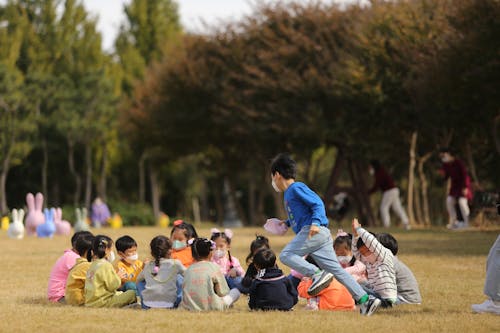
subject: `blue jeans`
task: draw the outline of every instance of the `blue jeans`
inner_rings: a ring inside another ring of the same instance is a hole
[[[131,281],[127,281],[129,282],[125,282],[122,287],[119,288],[118,291],[122,291],[124,292],[129,290],[133,290],[136,292],[136,296],[140,296],[139,292],[138,291],[136,283],[135,283]]]
[[[233,277],[225,276],[225,278],[229,288],[230,289],[237,288],[238,290],[241,286],[242,277],[241,276]]]
[[[309,238],[309,234],[310,226],[304,226],[291,242],[287,244],[280,254],[280,259],[282,263],[292,268],[305,276],[311,277],[317,271],[317,267],[306,261],[303,257],[308,254],[311,255],[320,268],[334,275],[337,280],[346,287],[356,301],[367,294],[359,284],[354,279],[351,275],[341,267],[338,261],[333,248],[333,241],[329,229],[323,226],[320,227],[320,232]]]

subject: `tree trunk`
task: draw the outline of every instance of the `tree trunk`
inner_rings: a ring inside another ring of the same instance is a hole
[[[192,202],[193,218],[195,223],[198,224],[201,222],[200,205],[200,201],[198,197],[197,196],[193,196],[192,198]]]
[[[324,201],[327,211],[333,199],[333,197],[336,193],[336,189],[338,181],[340,177],[341,171],[345,160],[344,149],[337,145],[337,156],[329,178],[327,186],[324,197]]]
[[[48,162],[49,158],[48,155],[48,151],[47,140],[44,138],[42,142],[43,157],[41,178],[42,184],[42,192],[47,200],[48,196],[49,197],[47,180],[48,178]]]
[[[201,220],[204,221],[209,221],[210,219],[210,210],[208,198],[207,187],[208,187],[206,178],[202,177],[201,181],[202,183],[200,192],[200,196],[201,216]]]
[[[409,220],[410,225],[415,223],[415,218],[413,206],[414,181],[414,172],[416,161],[415,163],[416,157],[416,151],[417,137],[418,133],[416,131],[412,133],[410,144],[410,149],[409,154],[410,158],[409,163],[409,170],[407,195],[408,201],[407,207]]]
[[[10,153],[8,153],[2,164],[2,170],[0,174],[0,215],[7,214],[9,209],[8,209],[6,197],[6,182],[9,170],[10,160]]]
[[[420,193],[419,189],[421,189],[415,183],[413,187],[414,189],[414,209],[416,220],[415,219],[415,224],[420,225],[418,224],[423,224],[423,211],[421,201]]]
[[[101,169],[99,182],[98,191],[99,195],[103,201],[107,202],[107,183],[106,178],[107,162],[108,158],[106,142],[103,142],[102,147],[102,152]]]
[[[500,154],[500,137],[498,133],[498,127],[500,123],[500,115],[498,115],[494,118],[492,128],[493,141],[494,141],[497,153]]]
[[[155,169],[152,165],[150,165],[149,170],[150,179],[151,191],[151,198],[153,210],[153,212],[155,219],[158,219],[160,212],[160,184],[159,184],[157,171]]]
[[[475,185],[475,188],[479,189],[481,188],[479,180],[476,171],[475,163],[472,154],[472,150],[468,141],[465,146],[466,150],[466,156],[470,174]]]
[[[216,218],[217,224],[221,225],[223,221],[224,217],[224,207],[222,197],[221,184],[217,181],[214,187],[215,204],[216,208]]]
[[[68,161],[70,173],[72,174],[75,179],[75,189],[73,197],[73,203],[76,208],[79,204],[80,202],[81,184],[81,178],[77,171],[76,171],[74,163],[74,142],[70,139],[68,137]],[[88,207],[90,206],[85,206]]]
[[[145,168],[146,154],[142,152],[139,162],[138,166],[139,170],[138,169],[139,175],[139,190],[138,192],[139,196],[139,200],[140,204],[145,202]]]
[[[88,142],[85,146],[85,159],[86,173],[85,194],[85,207],[90,207],[91,202],[92,188],[92,178],[93,174],[92,165],[92,150],[89,143]]]
[[[250,178],[248,182],[248,200],[249,220],[249,224],[251,225],[255,225],[257,221],[256,216],[257,209],[256,208],[256,190],[255,179]]]
[[[418,170],[420,182],[420,186],[422,199],[423,217],[424,221],[423,221],[426,226],[429,226],[431,221],[430,218],[429,202],[428,195],[428,182],[424,172],[424,165],[427,161],[432,155],[432,152],[429,152],[418,160]]]

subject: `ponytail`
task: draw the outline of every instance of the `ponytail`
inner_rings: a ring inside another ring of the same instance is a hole
[[[160,259],[168,257],[169,252],[171,248],[171,244],[169,238],[161,235],[152,239],[150,243],[151,253],[154,259],[154,266],[151,273],[154,277],[158,274],[160,266]]]
[[[103,235],[97,235],[94,239],[92,249],[95,256],[100,259],[104,258],[106,254],[106,249],[111,248],[113,244],[113,243],[112,239],[107,236]]]

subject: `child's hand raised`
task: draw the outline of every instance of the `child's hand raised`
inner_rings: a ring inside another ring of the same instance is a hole
[[[352,228],[353,234],[356,238],[357,237],[357,233],[356,229],[359,227],[361,227],[361,225],[357,219],[358,218],[354,218],[352,221]]]

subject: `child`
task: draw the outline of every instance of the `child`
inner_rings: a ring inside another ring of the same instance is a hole
[[[119,274],[121,277],[121,287],[117,290],[122,291],[133,290],[137,293],[136,279],[144,267],[144,263],[138,259],[137,244],[135,240],[127,235],[117,239],[115,245],[119,259],[114,262],[114,267],[117,272],[122,272]]]
[[[195,229],[192,225],[181,220],[176,220],[173,227],[171,232],[172,248],[172,253],[171,255],[172,259],[176,259],[180,260],[183,265],[187,268],[194,262],[191,250],[189,246],[188,241],[192,239],[199,238]]]
[[[352,250],[357,259],[362,261],[367,266],[367,275],[368,279],[365,287],[367,291],[381,301],[381,307],[390,307],[396,303],[397,297],[396,277],[394,267],[394,257],[391,251],[383,246],[374,235],[363,229],[355,217],[352,222],[352,228],[354,237],[352,241]]]
[[[95,237],[91,234],[84,234],[77,239],[75,246],[76,250],[80,256],[73,267],[69,272],[66,285],[65,294],[65,298],[66,304],[73,305],[83,305],[85,300],[84,296],[85,296],[84,290],[86,274],[91,264],[92,256],[92,244]]]
[[[242,277],[245,273],[238,259],[230,254],[231,241],[233,234],[229,228],[222,232],[215,228],[211,229],[211,240],[215,242],[216,248],[212,257],[212,261],[220,267],[221,271],[225,277],[230,289],[236,288],[241,285]]]
[[[390,234],[386,233],[377,234],[377,239],[381,244],[392,252],[394,256],[394,265],[396,277],[397,293],[397,304],[421,304],[422,300],[417,280],[411,270],[397,257],[398,249],[398,241]]]
[[[305,309],[314,310],[341,310],[350,311],[355,309],[355,304],[350,294],[346,288],[335,279],[333,279],[329,286],[321,291],[317,296],[312,298],[308,295],[307,291],[312,282],[310,278],[304,277],[297,287],[298,292],[300,297],[306,298],[308,302]],[[309,256],[305,259],[312,264],[316,266],[316,262]]]
[[[112,264],[108,261],[112,252],[113,241],[107,236],[99,235],[94,238],[92,249],[94,257],[92,263],[87,272],[85,284],[85,306],[90,307],[122,307],[136,302],[136,293],[132,290],[128,290],[124,292],[117,291],[121,284],[121,278],[114,269]]]
[[[347,288],[360,307],[360,314],[370,316],[380,304],[380,300],[368,295],[352,276],[343,269],[338,262],[333,249],[333,242],[330,232],[323,202],[318,195],[303,183],[295,181],[296,173],[296,162],[285,154],[281,154],[273,159],[271,166],[271,186],[278,192],[284,192],[284,199],[285,209],[288,215],[288,219],[282,222],[293,229],[296,234],[295,238],[285,246],[280,255],[281,262],[307,277],[312,277],[312,284],[308,291],[309,296],[316,296],[325,288],[329,286],[334,276]],[[309,263],[302,257],[309,253],[316,261],[320,268]]]
[[[248,295],[249,289],[258,272],[253,263],[253,258],[256,253],[263,249],[270,249],[269,241],[267,237],[261,235],[257,235],[255,241],[254,239],[250,245],[250,250],[249,254],[246,259],[247,266],[247,270],[241,282],[241,286],[237,288],[243,293]]]
[[[177,274],[183,275],[186,269],[179,260],[174,259],[170,259],[171,247],[169,239],[164,236],[157,236],[151,240],[150,244],[151,252],[154,261],[148,263],[139,275],[136,281],[145,281],[145,289],[141,291],[142,305],[143,308],[165,308],[169,309],[177,307],[181,299],[177,297],[178,293],[176,280]]]
[[[253,263],[259,272],[257,277],[252,283],[249,294],[249,308],[255,310],[279,310],[286,311],[291,310],[298,300],[297,290],[295,289],[290,281],[276,265],[276,257],[273,251],[269,249],[264,249],[254,254]]]
[[[240,297],[240,292],[236,289],[229,290],[227,283],[218,266],[210,261],[215,247],[214,242],[204,238],[196,238],[191,245],[192,255],[195,261],[185,272],[183,286],[182,307],[189,310],[201,311],[208,310],[224,310],[234,303]]]
[[[65,250],[63,255],[57,260],[52,269],[49,277],[47,294],[50,301],[55,302],[59,302],[64,303],[65,289],[68,276],[70,269],[75,265],[76,259],[80,257],[77,252],[75,248],[76,242],[78,238],[84,235],[93,235],[87,231],[81,231],[75,233],[71,238],[71,242],[72,248]]]
[[[337,236],[334,241],[334,250],[336,254],[338,260],[340,264],[347,272],[353,276],[358,283],[362,284],[366,282],[367,278],[366,267],[360,260],[356,260],[356,258],[352,253],[351,246],[352,240],[352,236],[339,229]]]

